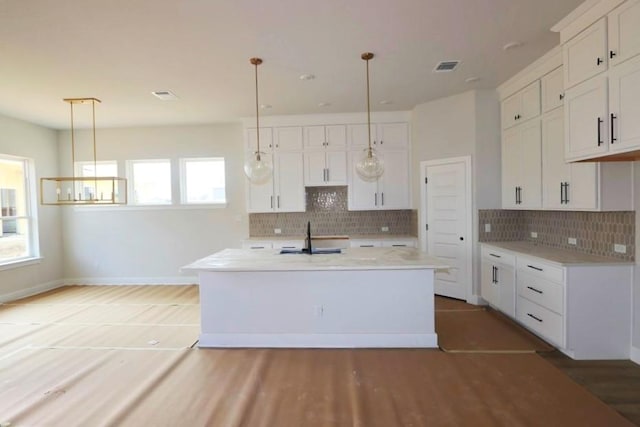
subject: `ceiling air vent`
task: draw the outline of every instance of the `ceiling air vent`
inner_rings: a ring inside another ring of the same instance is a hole
[[[178,98],[176,95],[169,91],[164,90],[166,91],[153,91],[152,94],[158,98],[164,101],[177,100]]]
[[[436,65],[436,66],[433,70],[433,72],[449,72],[454,71],[457,67],[459,65],[460,61],[456,60],[453,60],[449,61],[442,61]]]

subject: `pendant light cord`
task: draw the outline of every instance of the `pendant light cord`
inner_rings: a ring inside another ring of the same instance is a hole
[[[249,62],[255,66],[255,88],[256,110],[256,139],[257,145],[256,156],[256,160],[259,161],[261,160],[260,155],[260,139],[259,116],[259,108],[258,85],[258,65],[262,64],[262,59],[258,58],[251,58]]]
[[[366,63],[366,78],[367,100],[367,113],[368,135],[368,150],[367,157],[371,158],[373,156],[371,144],[371,129],[370,106],[370,92],[369,69],[369,60],[373,58],[374,54],[370,52],[366,52],[361,55],[361,57]]]
[[[74,121],[73,106],[73,102],[70,102],[71,122],[70,124],[71,128],[71,148],[72,154],[71,152],[72,158],[72,175],[75,180],[75,150],[74,129]]]

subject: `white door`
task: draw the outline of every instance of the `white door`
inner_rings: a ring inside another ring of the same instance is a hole
[[[425,189],[423,197],[426,203],[427,245],[426,249],[429,254],[441,258],[452,267],[447,272],[436,272],[435,279],[435,294],[466,300],[471,294],[471,213],[470,190],[470,158],[458,158],[446,163],[425,162],[426,178]]]

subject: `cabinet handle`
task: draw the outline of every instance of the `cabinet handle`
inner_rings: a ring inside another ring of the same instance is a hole
[[[543,320],[536,316],[530,313],[527,313],[527,317],[528,316],[541,323],[543,322]]]
[[[496,282],[496,267],[494,266],[492,266],[492,283],[495,284]]]
[[[370,244],[372,245],[361,245],[358,247],[374,247],[374,245]]]
[[[496,258],[501,258],[501,256],[496,254],[490,253],[489,255]]]
[[[535,270],[542,272],[545,271],[541,268],[530,265],[527,265],[527,267],[528,267]]]
[[[615,143],[617,140],[618,139],[614,137],[614,120],[618,118],[617,117],[614,113],[611,113],[610,116],[610,123],[611,131],[610,129],[611,137],[611,144]]]
[[[381,195],[381,205],[384,206],[384,192],[382,192]]]
[[[543,291],[537,289],[530,286],[527,286],[527,288],[539,294],[543,294]]]
[[[518,120],[518,116],[516,115],[514,115],[514,121],[517,120]]]
[[[265,249],[265,246],[251,246],[250,249]]]
[[[519,204],[518,197],[518,188],[516,185],[515,190],[515,204]]]
[[[407,245],[405,244],[392,244],[392,247],[407,247]]]
[[[272,210],[274,206],[273,200],[273,196],[270,196],[270,203]]]
[[[383,145],[383,140],[380,140],[380,145]]]
[[[374,193],[374,205],[377,206],[377,193]]]
[[[280,208],[280,197],[278,194],[277,199],[277,208]]]
[[[294,249],[297,247],[293,246],[282,246],[282,249]]]
[[[562,93],[560,94],[559,95],[559,99],[560,101],[564,100],[565,95]]]
[[[609,54],[609,58],[611,59],[615,57],[618,54],[615,51],[611,50],[610,50]]]
[[[562,181],[560,184],[560,196],[561,200],[560,203],[563,204],[564,204],[564,184]]]
[[[330,181],[330,170],[328,167],[326,170],[326,180],[327,182]]]
[[[522,204],[522,187],[517,187],[517,204]]]
[[[324,168],[323,171],[323,181],[325,182],[327,181],[326,174],[326,168]]]
[[[598,116],[597,123],[597,130],[598,146],[599,146],[604,143],[603,142],[601,139],[601,125],[603,122],[603,120],[599,117]]]
[[[601,65],[604,61],[602,58],[598,57],[597,60],[597,66]]]
[[[565,200],[565,204],[569,204],[570,200],[569,199],[568,193],[569,185],[570,185],[569,182],[565,182],[565,195],[564,193]]]

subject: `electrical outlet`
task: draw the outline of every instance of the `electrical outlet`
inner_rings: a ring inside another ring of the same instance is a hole
[[[572,237],[569,237],[568,240],[568,244],[573,245],[577,245],[577,239]]]
[[[538,237],[538,233],[536,232],[531,232],[531,238],[537,239]]]
[[[484,223],[484,229],[485,233],[490,233],[491,231],[491,225],[490,223],[486,223],[485,225]]]
[[[618,253],[622,253],[625,254],[626,252],[626,245],[618,244],[614,244],[614,251]]]
[[[387,232],[389,231],[389,227],[387,226],[382,226],[381,229],[382,232]]]
[[[275,234],[281,234],[282,232],[283,231],[279,228],[275,228],[274,231]]]

